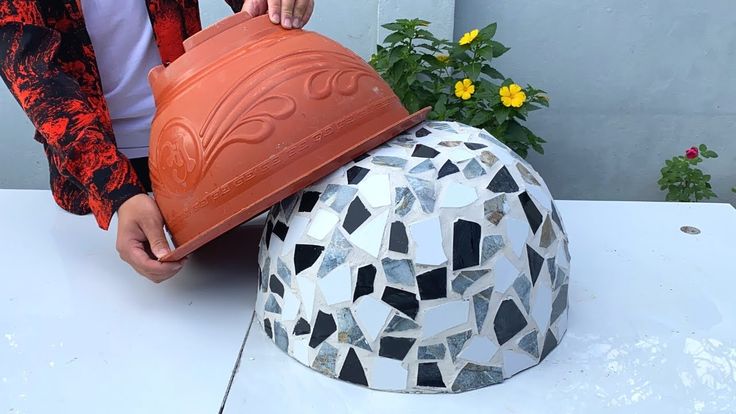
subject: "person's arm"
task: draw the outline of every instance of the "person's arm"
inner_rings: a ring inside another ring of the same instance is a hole
[[[35,1],[0,0],[0,75],[35,127],[59,161],[57,166],[60,173],[70,178],[84,188],[88,196],[89,205],[100,227],[107,229],[113,215],[121,204],[131,197],[144,191],[130,163],[117,149],[112,137],[106,135],[103,126],[76,81],[60,69],[54,59],[60,44],[61,34],[45,26]]]

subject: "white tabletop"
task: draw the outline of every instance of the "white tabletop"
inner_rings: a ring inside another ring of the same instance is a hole
[[[1,190],[0,195],[0,408],[1,413],[216,413],[220,410],[233,370],[253,313],[257,242],[261,232],[258,227],[243,227],[223,237],[194,256],[183,273],[159,286],[137,275],[116,256],[114,231],[99,231],[92,216],[79,217],[66,213],[56,207],[48,191],[21,191]]]
[[[736,271],[732,261],[736,256],[736,212],[730,205],[567,201],[558,203],[571,241],[570,311],[568,332],[560,344],[541,364],[498,385],[458,395],[418,395],[377,392],[322,376],[284,355],[265,335],[257,322],[250,328],[241,362],[225,406],[225,413],[261,412],[278,413],[435,413],[439,412],[542,413],[732,413],[736,411]],[[695,226],[703,233],[689,236],[679,230],[684,225]]]
[[[733,286],[736,274],[730,259],[735,257],[736,213],[730,205],[608,202],[558,202],[571,240],[572,263],[569,330],[559,347],[541,364],[498,385],[458,395],[409,395],[372,391],[324,377],[287,357],[251,322],[256,285],[256,251],[260,228],[244,225],[198,252],[180,276],[157,286],[136,275],[118,259],[114,249],[114,232],[98,231],[92,217],[76,217],[55,208],[48,192],[0,190],[0,387],[0,413],[218,413],[227,393],[224,413],[259,412],[343,413],[392,412],[428,413],[479,410],[496,413],[703,413],[736,411],[736,303]],[[246,333],[246,343],[229,395],[228,386]],[[686,235],[679,230],[684,224],[700,228],[701,235]]]

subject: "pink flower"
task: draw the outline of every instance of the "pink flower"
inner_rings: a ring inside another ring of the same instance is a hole
[[[697,147],[692,147],[688,149],[687,149],[685,153],[685,156],[689,159],[693,159],[699,156],[699,151]]]

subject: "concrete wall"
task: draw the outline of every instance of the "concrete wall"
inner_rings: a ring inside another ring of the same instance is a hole
[[[722,201],[736,201],[729,189],[736,184],[736,44],[736,4],[731,0],[692,1],[688,0],[553,0],[539,1],[497,0],[457,0],[455,36],[494,21],[499,23],[497,38],[513,49],[497,62],[500,70],[520,83],[531,83],[548,91],[551,98],[552,109],[534,113],[528,125],[547,140],[546,155],[529,157],[559,198],[585,199],[663,200],[656,183],[664,159],[681,153],[689,146],[703,142],[719,152],[720,158],[705,163],[704,169],[712,173],[714,189]]]

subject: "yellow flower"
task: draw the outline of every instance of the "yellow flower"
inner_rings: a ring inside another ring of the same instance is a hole
[[[459,42],[460,45],[466,45],[471,43],[477,37],[479,33],[479,29],[475,29],[470,32],[464,34],[461,38]]]
[[[503,86],[499,91],[503,105],[507,107],[513,107],[517,108],[521,107],[526,100],[526,94],[522,90],[520,86],[516,84],[512,84],[508,86]]]
[[[455,85],[455,95],[463,100],[467,100],[471,98],[471,97],[475,92],[475,86],[470,79],[465,79],[462,81],[458,81]]]
[[[436,55],[437,60],[441,61],[439,62],[446,63],[449,59],[449,55],[439,54],[441,55]]]

